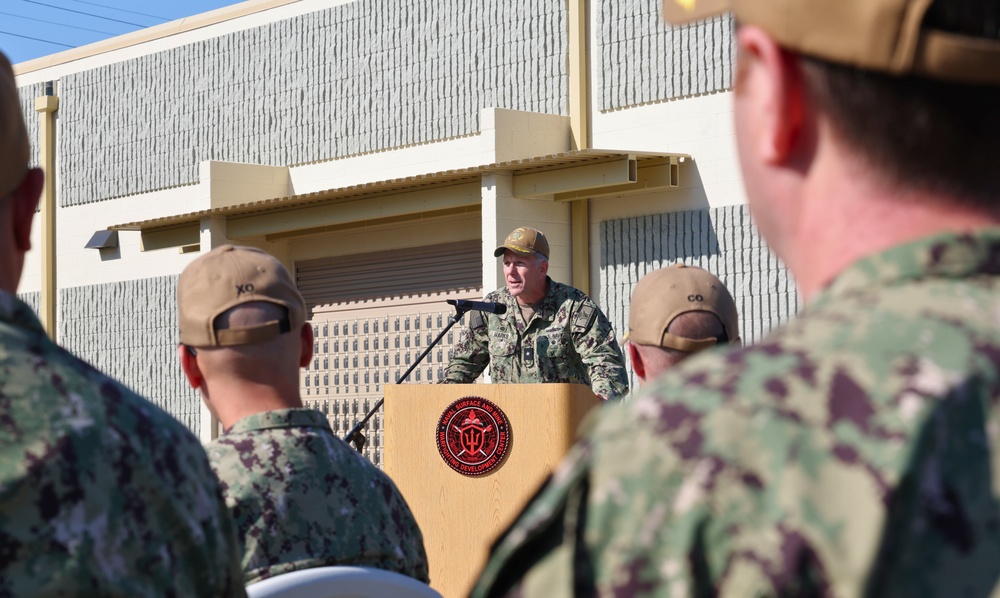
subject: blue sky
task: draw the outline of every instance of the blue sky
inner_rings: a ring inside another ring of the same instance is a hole
[[[239,3],[239,0],[107,0],[0,0],[0,49],[15,63],[22,62],[192,15]]]

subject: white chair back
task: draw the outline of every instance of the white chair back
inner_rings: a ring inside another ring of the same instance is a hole
[[[441,594],[419,581],[395,572],[366,567],[344,566],[327,566],[300,570],[282,574],[248,585],[246,589],[249,598],[432,598],[442,598]]]

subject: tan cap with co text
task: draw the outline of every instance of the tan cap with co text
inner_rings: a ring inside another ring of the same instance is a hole
[[[736,344],[740,342],[737,310],[731,294],[717,277],[701,268],[678,264],[651,272],[638,281],[633,291],[629,311],[629,329],[627,340],[636,344],[669,348],[689,352],[695,352],[723,343]],[[666,331],[670,324],[679,315],[693,311],[710,312],[720,319],[726,334],[726,338],[693,339],[677,336]]]

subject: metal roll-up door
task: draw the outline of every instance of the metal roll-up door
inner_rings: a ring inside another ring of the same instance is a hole
[[[297,284],[309,308],[318,306],[397,297],[405,298],[423,294],[446,292],[462,289],[477,289],[481,286],[482,266],[480,250],[482,242],[475,240],[421,247],[345,256],[337,256],[304,261],[296,263]]]
[[[481,241],[474,240],[407,249],[325,258],[296,262],[296,280],[308,306],[315,336],[313,361],[301,372],[300,389],[305,405],[326,414],[336,434],[342,438],[382,396],[384,385],[397,382],[447,325],[455,309],[446,303],[447,299],[477,299],[482,297]],[[456,324],[411,373],[404,383],[430,383],[439,379],[448,362],[462,324]],[[382,463],[383,425],[381,409],[368,423],[364,432],[369,441],[363,454],[380,468]]]

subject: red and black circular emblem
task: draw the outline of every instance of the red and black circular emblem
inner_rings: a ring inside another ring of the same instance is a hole
[[[446,463],[454,470],[464,475],[473,476],[481,475],[495,468],[503,459],[510,445],[511,433],[508,419],[501,409],[491,402],[481,397],[464,397],[454,402],[446,408],[439,419],[436,436],[439,452]]]

